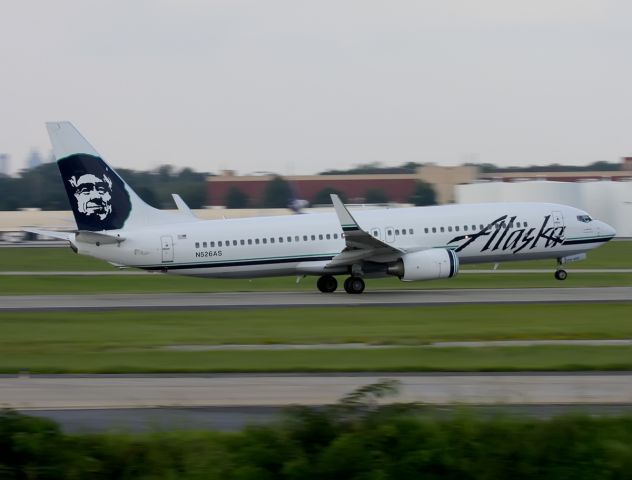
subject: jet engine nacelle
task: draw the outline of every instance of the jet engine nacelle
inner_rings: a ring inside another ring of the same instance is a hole
[[[388,267],[388,273],[397,276],[403,281],[430,280],[444,278],[450,278],[456,275],[459,270],[459,262],[457,254],[453,250],[447,249],[429,249],[403,255],[398,261]]]

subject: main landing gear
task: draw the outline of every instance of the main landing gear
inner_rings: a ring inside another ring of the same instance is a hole
[[[344,288],[347,293],[352,294],[359,294],[363,292],[365,288],[365,282],[361,277],[355,276],[350,276],[344,282]],[[338,283],[335,277],[331,275],[322,275],[317,282],[317,286],[320,292],[325,293],[332,293],[337,289]]]
[[[323,275],[318,279],[317,284],[317,288],[323,293],[333,293],[337,289],[338,283],[335,277],[331,275]]]
[[[347,278],[344,283],[344,288],[347,293],[352,294],[359,294],[363,292],[365,288],[365,284],[364,280],[360,277],[356,277],[352,276]]]

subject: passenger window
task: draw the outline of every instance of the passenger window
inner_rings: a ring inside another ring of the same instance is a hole
[[[262,238],[262,242],[263,244],[267,244],[267,238]]]
[[[311,235],[311,240],[314,241],[316,240],[316,236],[315,235]]]
[[[245,245],[245,240],[241,239],[240,242],[240,243],[242,246]]]
[[[327,240],[331,239],[331,238],[330,234],[326,234],[326,238]]]
[[[323,234],[319,234],[319,240],[323,240]]]
[[[338,234],[336,233],[334,233],[333,236],[334,239],[338,239]]]
[[[248,239],[247,241],[248,245],[252,245],[252,239]]]
[[[260,239],[258,238],[255,239],[255,244],[258,244],[256,245],[260,244]]]
[[[275,243],[275,238],[273,237],[270,238],[270,243],[273,244],[271,243]]]
[[[435,233],[436,233],[436,227],[432,227],[432,232]]]
[[[414,234],[414,231],[411,227],[409,230],[409,234],[411,235]]]
[[[471,226],[472,231],[475,231],[476,230],[476,226],[474,225]]]
[[[287,242],[292,242],[292,238],[291,236],[287,236]]]
[[[233,246],[237,246],[238,243],[237,240],[233,240]]]
[[[228,240],[225,242],[225,246],[230,246],[230,240]]]
[[[212,240],[209,244],[211,248],[214,248],[215,246],[215,242],[213,241]]]
[[[195,242],[195,248],[199,248],[200,246],[199,242]]]
[[[460,227],[459,226],[455,226],[455,231],[458,232],[459,232]]]
[[[468,227],[466,224],[464,227],[464,231],[468,231]]]
[[[440,227],[440,231],[443,233],[445,231],[444,227]]]
[[[484,228],[484,227],[481,223],[480,225],[480,230],[483,230]]]
[[[300,237],[301,236],[297,235],[294,237],[295,242],[299,242],[300,241]]]
[[[395,229],[395,234],[396,236],[399,235],[399,229]]]
[[[428,234],[429,233],[429,229],[427,228],[428,227],[424,228],[424,233]]]
[[[393,233],[392,230],[388,230],[387,233],[390,237]]]
[[[452,226],[448,226],[447,229],[448,227],[448,232],[452,232]]]

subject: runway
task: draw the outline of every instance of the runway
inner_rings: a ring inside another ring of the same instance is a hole
[[[386,398],[385,402],[419,402],[431,405],[460,404],[494,405],[499,404],[543,405],[560,404],[574,405],[593,404],[609,405],[632,404],[632,372],[571,374],[567,373],[402,374],[219,374],[197,375],[74,375],[0,376],[0,407],[20,409],[107,409],[161,407],[278,407],[296,404],[305,405],[324,405],[336,403],[342,397],[360,387],[378,382],[385,378],[396,380],[400,386],[398,395]]]
[[[324,294],[317,292],[245,292],[201,293],[123,294],[71,295],[40,295],[0,296],[0,311],[102,310],[129,309],[217,309],[331,306],[404,306],[482,304],[575,303],[623,302],[632,301],[632,287],[602,287],[598,288],[535,288],[513,289],[467,289],[367,291],[360,295],[350,295],[343,292]]]
[[[49,410],[25,410],[21,412],[28,415],[47,418],[57,422],[66,433],[88,433],[115,432],[135,433],[180,430],[192,430],[239,431],[250,425],[265,425],[280,421],[285,417],[286,409],[282,407],[174,407],[170,408]],[[560,415],[579,414],[594,416],[619,416],[632,414],[632,404],[603,405],[598,403],[588,405],[470,405],[466,407],[459,405],[423,406],[418,409],[418,415],[439,419],[462,414],[465,409],[470,413],[484,418],[497,416],[545,419]]]

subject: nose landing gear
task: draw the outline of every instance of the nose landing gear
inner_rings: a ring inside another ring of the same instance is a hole
[[[566,270],[562,269],[557,269],[554,275],[555,279],[562,281],[566,279],[568,274],[567,274]]]

